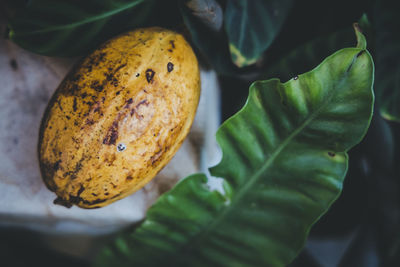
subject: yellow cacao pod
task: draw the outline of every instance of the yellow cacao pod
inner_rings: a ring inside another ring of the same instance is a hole
[[[40,129],[38,152],[43,180],[49,189],[55,192],[58,197],[54,203],[67,206],[76,205],[83,208],[96,208],[104,206],[129,195],[143,187],[169,162],[180,146],[188,133],[194,118],[199,99],[200,85],[198,62],[190,46],[181,35],[171,31],[155,27],[135,30],[109,40],[75,66],[62,82],[54,94],[45,112]]]

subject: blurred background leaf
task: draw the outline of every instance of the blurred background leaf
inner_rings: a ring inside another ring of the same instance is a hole
[[[341,260],[338,266],[343,267],[352,267],[356,266],[371,267],[382,266],[378,255],[376,239],[376,234],[373,228],[368,224],[364,224],[366,225],[361,226],[356,233],[356,235],[346,252],[344,256]]]
[[[373,14],[373,18],[376,37],[376,49],[375,53],[376,59],[376,69],[375,90],[377,95],[377,99],[381,114],[385,119],[400,122],[400,37],[399,33],[400,23],[400,17],[398,13],[398,1],[381,0],[376,2]]]
[[[349,26],[348,28],[337,32],[326,35],[322,35],[315,39],[300,46],[289,52],[274,64],[270,65],[265,74],[260,78],[266,78],[279,77],[283,81],[287,81],[300,73],[304,73],[308,69],[317,66],[320,61],[330,54],[342,47],[350,47],[355,45],[354,36],[354,30]]]
[[[288,80],[300,73],[302,73],[309,69],[314,67],[327,56],[337,50],[343,47],[353,47],[356,43],[354,39],[354,27],[359,27],[359,31],[364,32],[364,29],[369,29],[370,25],[366,15],[364,14],[360,19],[358,24],[353,24],[353,27],[344,28],[332,33],[318,36],[317,38],[298,46],[278,60],[274,64],[270,64],[266,71],[266,73],[261,75],[261,79],[274,77],[278,77],[284,81]]]
[[[186,7],[190,10],[192,14],[196,17],[211,30],[217,32],[221,30],[223,25],[223,13],[221,5],[215,0],[186,0],[185,3]]]
[[[112,0],[87,0],[83,1],[73,0],[62,0],[58,1],[46,0],[30,0],[18,5],[9,22],[10,29],[9,34],[10,39],[22,47],[35,53],[50,56],[74,56],[84,54],[112,36],[133,28],[143,26],[151,13],[155,0],[132,0],[128,1],[120,0],[116,1]]]
[[[261,0],[255,0],[251,1],[243,0],[228,0],[226,6],[224,20],[225,28],[229,41],[229,45],[232,61],[239,67],[247,66],[255,63],[267,49],[275,39],[281,28],[292,6],[292,0],[271,0],[267,1]]]
[[[219,24],[223,19],[223,15],[222,8],[218,2],[214,0],[189,0],[180,0],[180,8],[183,21],[190,35],[191,40],[198,51],[205,59],[218,73],[230,75],[237,72],[238,68],[234,65],[230,59],[227,37],[223,29]]]

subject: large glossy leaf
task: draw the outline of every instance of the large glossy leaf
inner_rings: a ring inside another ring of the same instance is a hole
[[[400,67],[399,63],[400,59],[400,36],[398,33],[400,26],[400,17],[398,13],[397,2],[393,1],[381,0],[383,1],[377,1],[377,5],[374,9],[374,16],[376,39],[376,48],[375,52],[376,60],[376,83],[375,88],[377,96],[377,101],[379,105],[381,115],[386,119],[400,122]]]
[[[86,52],[99,44],[111,36],[134,27],[141,25],[151,10],[154,0],[131,0],[127,1],[121,0],[116,1],[110,0],[87,0],[83,1],[71,0],[61,0],[57,1],[47,0],[31,0],[22,8],[18,9],[9,22],[10,31],[9,34],[10,39],[22,47],[33,52],[45,55],[54,56],[70,56],[79,55]]]
[[[225,195],[209,190],[206,185],[207,179],[205,175],[199,174],[186,178],[165,194],[149,209],[146,220],[136,231],[123,234],[100,255],[97,262],[100,266],[284,266],[292,261],[303,246],[311,226],[330,206],[340,193],[348,164],[347,150],[359,142],[367,130],[372,114],[373,94],[372,90],[373,76],[373,62],[363,43],[359,42],[361,47],[342,49],[329,57],[313,70],[282,83],[277,79],[256,82],[251,85],[248,99],[243,109],[223,124],[217,132],[217,139],[223,151],[223,157],[220,163],[211,169],[212,175],[224,178]]]
[[[244,0],[231,0],[227,1],[224,19],[225,27],[229,40],[229,46],[232,59],[235,64],[239,67],[243,67],[254,63],[259,59],[262,54],[271,44],[279,32],[289,12],[292,5],[292,0],[254,0],[250,1]]]

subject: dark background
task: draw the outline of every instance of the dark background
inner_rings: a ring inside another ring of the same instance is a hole
[[[310,235],[311,240],[327,240],[348,239],[349,245],[341,259],[331,259],[340,262],[339,266],[400,266],[400,171],[400,124],[385,121],[376,112],[367,136],[359,145],[350,151],[350,165],[342,194],[329,210],[313,228]],[[336,31],[338,29],[347,27],[360,18],[363,13],[373,13],[374,1],[312,1],[296,1],[280,33],[265,56],[265,60],[273,62],[295,47],[320,35]],[[56,252],[44,242],[41,234],[15,227],[0,228],[0,266],[90,266],[90,260],[76,258]],[[222,117],[224,121],[235,113],[245,102],[249,86],[260,74],[265,65],[262,61],[259,66],[246,68],[243,72],[233,76],[219,76],[222,93]],[[323,266],[312,252],[313,246],[309,244],[291,266]],[[170,16],[160,11],[158,15],[161,22],[169,21]],[[333,250],[323,252],[328,261],[335,254]],[[200,61],[206,64],[207,60],[200,57]],[[393,159],[389,156],[393,152]],[[176,28],[182,28],[181,24]]]

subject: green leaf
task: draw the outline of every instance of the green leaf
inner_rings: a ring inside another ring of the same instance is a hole
[[[219,29],[218,22],[223,18],[215,18],[211,21],[205,20],[203,12],[198,11],[199,7],[193,7],[193,1],[180,0],[180,10],[184,23],[190,34],[192,40],[195,46],[218,73],[228,75],[238,72],[238,68],[232,63],[230,56],[228,45],[228,41],[226,36],[222,29]],[[222,16],[222,13],[215,13],[216,16]],[[202,1],[197,1],[201,3]]]
[[[400,36],[397,31],[400,27],[400,18],[398,14],[397,2],[389,1],[377,1],[377,5],[374,9],[374,16],[376,40],[375,48],[376,64],[376,80],[375,89],[381,115],[386,119],[400,122],[400,67],[399,63],[400,59]]]
[[[50,56],[73,56],[82,54],[95,47],[107,39],[114,35],[135,27],[142,25],[154,2],[153,0],[132,0],[128,1],[120,0],[116,1],[108,0],[89,0],[81,1],[61,0],[57,1],[47,0],[30,0],[26,6],[18,10],[14,16],[9,22],[10,31],[9,35],[10,39],[22,47],[33,52]]]
[[[238,67],[242,67],[250,65],[256,62],[262,54],[272,43],[279,32],[289,12],[292,5],[292,0],[255,0],[251,1],[243,0],[231,0],[227,2],[224,19],[225,29],[227,33],[229,41],[229,47],[231,55],[233,61]]]
[[[211,169],[212,175],[224,178],[225,195],[207,189],[205,175],[197,174],[184,179],[169,192],[163,195],[148,211],[146,220],[136,231],[123,234],[98,257],[97,264],[101,266],[283,266],[291,262],[302,248],[311,227],[327,210],[340,193],[348,164],[348,156],[346,152],[363,138],[371,120],[373,105],[373,94],[372,89],[374,68],[371,56],[364,48],[345,48],[331,55],[313,70],[282,84],[278,79],[256,82],[251,85],[248,99],[243,109],[224,123],[217,132],[217,139],[223,151],[223,157],[220,163]]]

